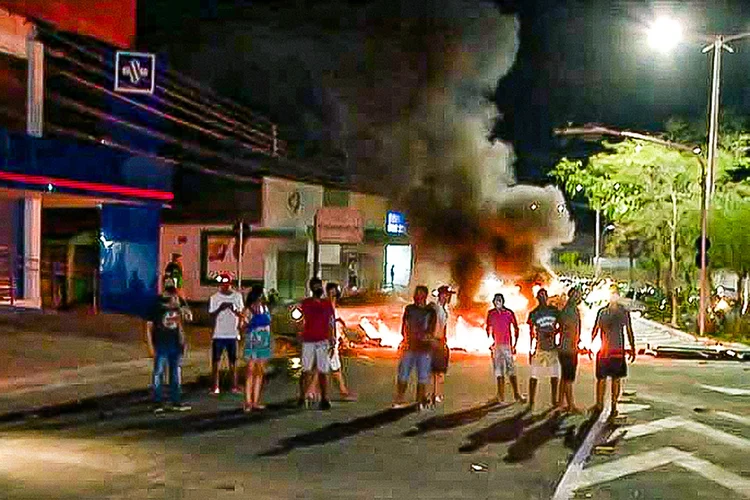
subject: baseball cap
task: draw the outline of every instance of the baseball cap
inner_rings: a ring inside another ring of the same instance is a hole
[[[446,294],[451,295],[456,293],[456,292],[451,286],[447,285],[443,285],[439,287],[438,287],[437,291],[438,295],[442,294]]]
[[[226,272],[222,272],[217,275],[216,280],[219,284],[231,283],[232,279],[230,273]]]
[[[165,290],[174,289],[176,288],[176,281],[172,278],[166,278],[163,283],[163,287]]]

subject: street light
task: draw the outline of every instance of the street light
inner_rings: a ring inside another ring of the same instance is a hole
[[[714,189],[716,167],[718,138],[721,76],[721,65],[723,50],[734,54],[734,49],[726,43],[750,37],[750,32],[728,36],[720,34],[709,36],[702,35],[697,38],[709,43],[702,50],[703,54],[713,51],[711,94],[709,106],[708,154],[708,164],[702,180],[701,232],[700,243],[701,264],[700,269],[700,291],[699,332],[702,337],[705,333],[706,313],[708,302],[708,279],[706,255],[707,251],[707,215]],[[648,38],[651,46],[663,52],[667,49],[675,47],[682,40],[682,30],[677,22],[667,18],[660,18],[651,27]]]
[[[649,31],[648,38],[649,45],[653,48],[663,53],[670,51],[682,41],[682,28],[676,20],[665,17],[661,17],[654,22]]]

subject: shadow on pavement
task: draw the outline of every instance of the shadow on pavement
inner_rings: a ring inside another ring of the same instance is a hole
[[[492,402],[464,410],[443,415],[436,416],[422,421],[416,424],[415,428],[404,432],[404,436],[412,437],[428,433],[434,431],[451,429],[473,423],[482,419],[491,413],[500,411],[511,406],[512,404]]]
[[[550,410],[540,414],[530,416],[528,408],[524,408],[523,410],[507,418],[498,421],[487,427],[469,435],[467,438],[469,442],[459,447],[459,453],[469,453],[474,452],[492,443],[500,443],[512,441],[522,434],[523,430],[546,417]]]
[[[297,435],[282,440],[274,448],[258,454],[259,457],[268,457],[286,454],[295,449],[325,444],[339,440],[398,421],[408,415],[417,411],[417,404],[402,408],[396,408],[383,410],[374,414],[341,423],[333,423],[320,429],[307,433]]]
[[[558,431],[561,427],[565,417],[564,413],[554,412],[547,418],[540,423],[524,431],[519,438],[510,445],[503,460],[508,463],[514,463],[527,460],[533,457],[535,451],[558,435]]]
[[[227,430],[255,424],[301,412],[303,410],[297,407],[295,398],[279,403],[269,403],[265,410],[246,413],[240,408],[234,408],[212,412],[196,413],[169,413],[160,418],[152,416],[147,420],[121,426],[119,431],[152,431],[164,436],[171,437]]]
[[[595,412],[579,425],[577,429],[573,430],[573,429],[566,433],[564,441],[564,445],[568,448],[575,451],[582,445],[587,435],[599,417],[599,413]]]
[[[126,412],[131,414],[133,409],[144,411],[152,402],[152,394],[150,388],[143,388],[130,391],[91,397],[57,405],[53,405],[6,413],[0,415],[0,425],[5,424],[27,423],[36,428],[41,428],[41,420],[70,416],[83,416],[88,418],[79,419],[75,422],[105,420],[112,418]],[[195,391],[203,391],[210,386],[209,377],[201,376],[196,381],[183,385],[183,391],[186,396]],[[54,425],[50,424],[51,428],[65,428],[61,422]]]

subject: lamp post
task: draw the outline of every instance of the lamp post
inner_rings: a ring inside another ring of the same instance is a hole
[[[718,153],[718,141],[722,54],[724,49],[730,53],[734,53],[734,49],[726,43],[750,37],[750,31],[730,36],[719,34],[708,36],[703,35],[695,38],[710,43],[702,49],[702,53],[713,52],[711,88],[711,95],[709,103],[708,150],[708,165],[703,165],[701,213],[700,260],[700,295],[699,318],[699,332],[701,336],[705,334],[706,320],[706,314],[708,302],[709,282],[707,268],[707,216],[715,186],[716,164]],[[659,18],[651,27],[648,38],[652,48],[666,53],[682,41],[682,30],[677,20],[666,18]]]

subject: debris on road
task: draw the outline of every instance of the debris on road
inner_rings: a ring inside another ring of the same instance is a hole
[[[479,463],[472,463],[471,466],[471,471],[476,473],[479,472],[487,472],[488,470],[488,466],[487,464]]]

